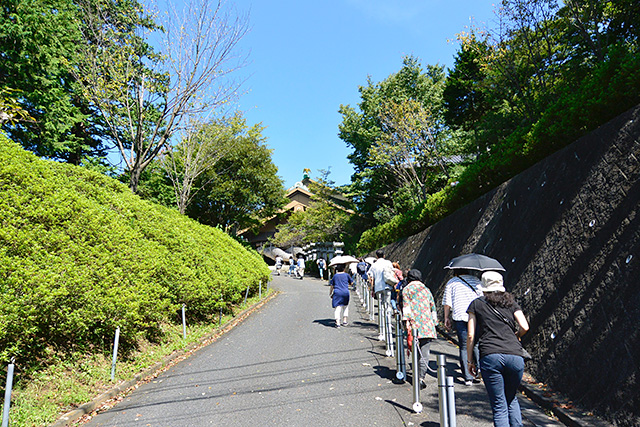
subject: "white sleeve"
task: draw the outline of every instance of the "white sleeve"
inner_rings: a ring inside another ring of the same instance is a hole
[[[443,295],[443,299],[442,306],[446,305],[450,307],[452,307],[452,287],[449,281],[446,285],[445,290]]]

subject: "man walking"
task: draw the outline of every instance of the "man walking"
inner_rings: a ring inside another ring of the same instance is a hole
[[[458,339],[460,368],[465,379],[465,385],[469,386],[472,385],[474,378],[468,371],[467,355],[467,326],[468,318],[467,309],[472,301],[483,295],[477,286],[481,283],[479,279],[471,274],[470,270],[460,269],[453,269],[454,277],[447,282],[443,296],[444,316],[445,327],[450,330],[453,323],[455,327]],[[473,350],[476,366],[479,359],[479,353],[477,344]]]
[[[303,256],[299,255],[297,263],[297,273],[299,276],[301,280],[302,280],[304,276],[305,266],[305,260]]]
[[[391,298],[392,284],[388,284],[385,278],[395,278],[391,261],[385,259],[383,250],[380,249],[376,251],[377,259],[371,267],[368,272],[369,279],[377,298],[379,306],[379,341],[385,340],[386,329],[386,325],[391,325],[391,319],[392,311],[390,302]],[[387,273],[385,277],[385,270]],[[385,323],[385,317],[387,320]]]

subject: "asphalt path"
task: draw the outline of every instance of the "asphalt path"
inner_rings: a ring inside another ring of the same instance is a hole
[[[128,426],[161,427],[208,426],[439,426],[436,375],[432,372],[427,379],[427,388],[421,391],[422,413],[416,415],[412,410],[413,399],[410,382],[399,383],[395,378],[395,359],[386,357],[384,343],[378,341],[376,323],[367,319],[354,292],[351,299],[349,325],[338,329],[334,327],[333,313],[326,283],[314,278],[298,279],[275,275],[270,285],[282,293],[219,339],[126,396],[117,406],[97,415],[85,425],[90,426]],[[491,412],[482,383],[467,387],[457,377],[455,386],[457,426],[491,426]],[[437,354],[446,354],[449,375],[457,375],[457,347],[442,338],[432,343],[430,367],[434,369]],[[526,426],[560,426],[525,397],[520,396]]]

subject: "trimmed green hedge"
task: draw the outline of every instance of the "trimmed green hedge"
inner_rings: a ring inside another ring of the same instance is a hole
[[[226,312],[232,305],[242,301],[247,285],[255,291],[260,281],[267,282],[270,272],[259,254],[248,250],[221,231],[198,223],[174,211],[140,199],[122,184],[110,178],[82,168],[40,159],[0,135],[0,316],[0,361],[15,356],[22,364],[33,365],[47,352],[109,351],[116,327],[121,327],[121,345],[124,351],[134,348],[137,338],[157,339],[161,337],[161,323],[172,320],[177,322],[181,304],[186,304],[189,321],[203,321],[216,316],[222,306]]]

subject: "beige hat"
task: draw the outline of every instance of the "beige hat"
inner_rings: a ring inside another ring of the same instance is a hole
[[[503,284],[503,278],[501,274],[495,271],[487,271],[482,274],[481,281],[482,283],[479,289],[484,292],[504,292],[506,291]]]

